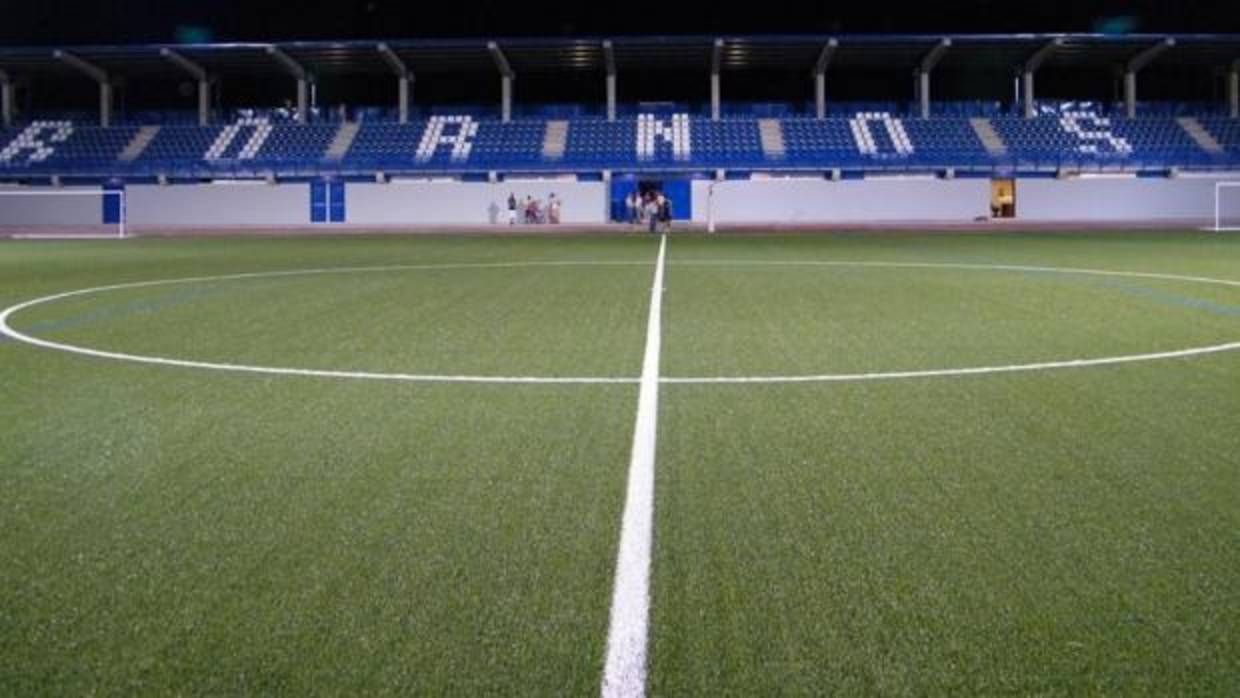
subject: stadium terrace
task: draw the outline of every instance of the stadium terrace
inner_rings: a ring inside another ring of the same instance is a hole
[[[130,191],[127,213],[136,225],[173,223],[143,198],[150,187],[254,180],[297,187],[312,201],[294,209],[275,203],[265,223],[400,223],[381,187],[392,180],[454,181],[475,204],[421,218],[426,223],[482,223],[496,220],[491,207],[505,182],[539,179],[563,180],[572,223],[600,223],[621,219],[629,190],[659,188],[675,201],[674,218],[697,222],[775,222],[775,211],[731,212],[727,201],[760,199],[797,212],[790,222],[811,223],[870,220],[970,220],[983,216],[1044,220],[1213,217],[1214,183],[1240,167],[1240,84],[1237,78],[1240,37],[1225,35],[1016,35],[846,36],[644,37],[601,39],[428,40],[76,47],[0,50],[4,129],[0,133],[0,181],[23,186],[88,186]],[[1142,70],[1159,64],[1213,75],[1219,87],[1213,101],[1145,102],[1137,98]],[[1112,67],[1119,101],[1038,98],[1039,70]],[[192,82],[198,110],[116,112],[115,85],[171,78]],[[36,103],[18,111],[18,86],[88,80],[98,84],[98,112],[40,112]],[[907,73],[912,99],[860,102],[830,99],[832,79],[875,69]],[[602,99],[595,103],[521,104],[517,87],[525,74],[597,79]],[[658,79],[660,73],[699,74],[710,101],[618,102],[618,83]],[[758,70],[805,74],[806,94],[774,95],[786,102],[726,102],[728,79]],[[495,104],[414,104],[417,76],[496,82],[500,99]],[[1010,68],[1012,92],[1009,100],[935,100],[944,80],[998,65]],[[328,77],[391,84],[390,104],[321,106],[317,82]],[[240,77],[290,85],[286,107],[221,106],[218,95]],[[718,210],[709,212],[707,182],[725,183]],[[1179,207],[1140,206],[1153,193]],[[195,224],[242,224],[205,213]],[[1100,197],[1124,203],[1124,210],[1093,206]],[[205,209],[228,210],[226,198],[217,195]],[[894,178],[932,178],[938,182],[892,184]],[[771,196],[770,178],[788,180]],[[1106,184],[1084,181],[1097,174],[1112,178]]]

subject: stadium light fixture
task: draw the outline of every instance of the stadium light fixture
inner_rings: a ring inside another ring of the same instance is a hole
[[[100,127],[110,127],[113,89],[107,73],[104,69],[74,54],[63,50],[57,49],[52,52],[54,58],[72,67],[98,83],[100,99]]]
[[[177,51],[165,47],[160,50],[160,55],[186,72],[197,81],[198,89],[199,126],[207,126],[209,121],[210,86],[208,73],[203,66]]]

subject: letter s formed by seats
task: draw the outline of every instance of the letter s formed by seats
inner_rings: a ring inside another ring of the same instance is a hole
[[[1126,139],[1112,133],[1110,119],[1091,112],[1077,111],[1063,113],[1060,117],[1059,122],[1064,131],[1076,137],[1079,142],[1077,146],[1078,152],[1092,154],[1105,154],[1109,153],[1127,155],[1132,153],[1133,149]]]
[[[64,142],[74,131],[72,123],[68,121],[35,121],[28,126],[0,152],[0,163],[9,163],[23,153],[30,153],[25,159],[26,163],[42,162],[54,154],[56,149],[50,144]],[[48,135],[43,135],[50,131]]]

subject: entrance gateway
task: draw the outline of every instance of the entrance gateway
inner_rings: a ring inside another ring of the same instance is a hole
[[[1009,178],[991,180],[991,198],[990,207],[992,218],[1016,218],[1016,200],[1015,196],[1016,188],[1015,179]]]
[[[671,200],[673,219],[679,221],[692,219],[692,210],[691,179],[683,176],[668,177],[627,175],[613,177],[609,193],[611,221],[625,221],[627,216],[626,200],[630,193],[636,190],[643,197],[648,193],[660,191]]]

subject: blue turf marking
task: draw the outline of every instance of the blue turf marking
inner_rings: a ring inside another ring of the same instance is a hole
[[[85,327],[121,318],[156,313],[167,308],[185,304],[198,299],[228,291],[227,287],[219,287],[214,289],[179,288],[174,291],[149,299],[138,299],[115,305],[107,305],[76,315],[53,321],[45,321],[22,328],[22,331],[35,336]],[[13,341],[11,337],[0,335],[0,343]]]
[[[1071,274],[1050,274],[1032,271],[1020,271],[1020,275],[1028,279],[1057,284],[1065,283],[1117,290],[1129,296],[1151,301],[1164,307],[1197,310],[1224,317],[1240,317],[1240,305],[1232,305],[1196,298],[1179,293],[1154,288],[1121,278]],[[1009,262],[989,262],[995,265],[1009,264]]]
[[[1100,279],[1095,280],[1098,285],[1117,289],[1129,295],[1146,299],[1167,307],[1185,308],[1202,311],[1216,315],[1230,317],[1240,317],[1240,306],[1224,304],[1183,295],[1175,292],[1157,289],[1137,284],[1114,279]]]

